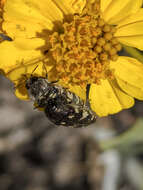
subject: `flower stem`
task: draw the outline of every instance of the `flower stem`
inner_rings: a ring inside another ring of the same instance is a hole
[[[108,140],[102,141],[99,142],[99,145],[103,151],[108,150],[114,148],[123,149],[127,151],[128,153],[130,149],[132,152],[141,152],[143,148],[143,119],[141,118],[139,118],[131,128],[124,133],[118,136],[114,137],[113,138]],[[134,151],[134,147],[136,147],[136,150]],[[139,146],[140,145],[142,146]]]
[[[122,46],[126,52],[128,52],[130,55],[138,60],[143,63],[143,53],[142,53],[138,50],[135,48],[130,47],[122,44]]]

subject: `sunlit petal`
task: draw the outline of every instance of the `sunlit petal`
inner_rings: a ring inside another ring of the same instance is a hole
[[[109,8],[108,7],[112,2],[112,0],[101,0],[100,3],[100,7],[102,12],[105,14],[104,11],[107,11],[105,10]]]
[[[111,65],[111,67],[115,69],[115,76],[120,87],[122,89],[128,94],[135,98],[143,100],[143,64],[136,60],[136,59],[128,57],[119,57],[119,58],[116,62],[112,62]]]
[[[139,9],[139,11],[134,14],[133,14],[122,21],[122,23],[121,21],[117,27],[117,33],[116,31],[115,35],[121,43],[122,43],[126,45],[138,48],[138,49],[143,50],[143,34],[142,30],[143,26],[143,9]]]
[[[121,109],[122,111],[122,106],[119,101],[118,98],[115,93],[114,90],[111,85],[108,81],[109,80],[104,80],[100,85],[92,84],[90,88],[89,97],[91,108],[95,111],[97,115],[101,116],[105,116],[109,114],[113,114],[119,112]]]
[[[116,80],[110,80],[110,83],[114,91],[114,92],[116,95],[122,107],[122,109],[126,109],[132,107],[134,104],[134,99],[130,96],[125,93],[119,86],[120,85],[118,85]]]
[[[115,36],[118,37],[124,36],[125,37],[132,36],[136,36],[143,35],[143,19],[142,21],[136,22],[129,24],[119,27],[118,28],[116,33]]]
[[[143,50],[143,42],[142,38],[143,40],[143,35],[138,35],[140,36],[132,36],[122,37],[118,37],[118,41],[121,43],[126,45],[129,46],[137,48],[141,50]]]
[[[120,87],[127,93],[133,97],[134,97],[140,100],[143,100],[143,89],[142,89],[138,86],[137,85],[133,85],[129,82],[131,81],[127,81],[123,80],[119,77],[117,77],[117,81]]]
[[[86,3],[86,0],[62,0],[62,4],[61,1],[57,0],[53,0],[53,1],[57,6],[58,8],[59,6],[60,10],[62,10],[63,13],[67,15],[70,14],[77,13],[81,13],[82,10]]]
[[[0,69],[4,70],[6,74],[8,72],[19,65],[19,67],[22,63],[23,62],[29,62],[31,60],[38,59],[42,56],[43,56],[40,51],[36,50],[37,49],[32,49],[32,42],[30,45],[28,50],[23,46],[23,49],[19,48],[20,45],[20,47],[23,45],[16,41],[11,42],[7,41],[5,41],[0,44]],[[26,45],[28,46],[28,44],[24,44]],[[33,41],[35,43],[36,43],[36,39],[35,42]],[[39,40],[38,43],[39,45]]]
[[[28,1],[24,0],[10,0],[12,1],[7,0],[4,9],[5,10],[3,28],[8,34],[9,35],[13,38],[16,36],[19,37],[24,36],[22,37],[28,38],[36,36],[36,32],[41,32],[44,28],[51,30],[53,26],[52,20],[53,21],[57,20],[61,20],[63,19],[63,15],[59,8],[50,0],[44,0],[40,1],[32,0]]]
[[[106,21],[110,24],[118,24],[118,22],[122,20],[131,14],[135,12],[140,8],[142,4],[142,0],[138,0],[134,1],[130,0],[126,0],[122,1],[123,0],[118,0],[114,1],[114,0],[108,2],[105,0],[101,0],[101,7],[103,12],[103,16]],[[104,4],[105,1],[105,6],[103,6]]]

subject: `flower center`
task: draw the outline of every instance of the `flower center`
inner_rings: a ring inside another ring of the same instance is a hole
[[[50,50],[50,54],[55,64],[56,80],[62,80],[66,84],[85,86],[92,83],[100,84],[102,79],[111,78],[113,77],[113,71],[109,67],[110,60],[115,61],[117,60],[118,56],[117,52],[121,50],[121,46],[118,42],[114,34],[116,30],[114,26],[111,26],[105,23],[101,16],[99,6],[100,2],[97,0],[93,3],[89,2],[86,6],[81,15],[74,15],[72,21],[63,23],[63,33],[55,32],[51,35],[49,35]]]

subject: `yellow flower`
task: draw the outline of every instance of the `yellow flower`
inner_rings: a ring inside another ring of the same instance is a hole
[[[12,42],[5,41],[0,44],[0,69],[3,70],[6,76],[15,83],[16,89],[16,96],[22,99],[28,99],[28,94],[25,85],[26,79],[32,75],[44,77],[48,74],[48,79],[52,81],[58,80],[61,85],[68,88],[83,99],[86,99],[86,86],[90,83],[89,99],[91,107],[99,116],[104,116],[118,112],[123,109],[133,106],[135,98],[143,100],[143,64],[133,58],[122,56],[118,56],[118,53],[121,49],[121,43],[130,46],[143,50],[143,17],[142,0],[107,0],[60,0],[43,0],[39,1],[35,0],[7,0],[4,6],[4,20],[2,28],[13,40]]]

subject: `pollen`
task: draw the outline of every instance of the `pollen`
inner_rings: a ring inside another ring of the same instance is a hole
[[[110,61],[116,61],[118,58],[118,52],[122,48],[118,41],[114,35],[117,29],[113,26],[111,26],[104,21],[100,12],[99,0],[92,2],[89,0],[81,15],[75,14],[71,20],[67,22],[67,21],[63,22],[62,28],[59,33],[58,31],[54,32],[48,36],[49,50],[49,54],[54,62],[55,66],[54,72],[56,72],[56,80],[61,80],[67,85],[76,85],[85,86],[91,83],[100,84],[102,79],[114,78],[114,72],[110,68]]]

